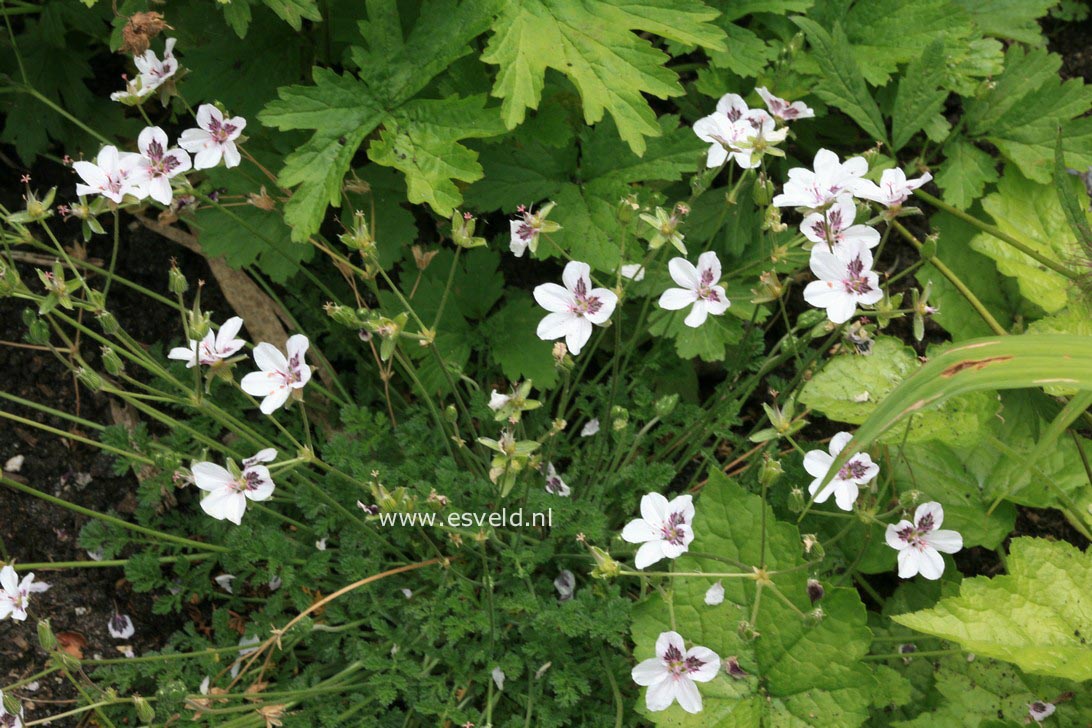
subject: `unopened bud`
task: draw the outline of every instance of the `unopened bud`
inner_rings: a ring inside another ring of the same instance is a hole
[[[363,323],[355,310],[349,307],[338,304],[328,303],[323,307],[328,316],[341,325],[357,329],[361,328]]]
[[[758,638],[760,634],[752,623],[746,620],[741,620],[738,625],[737,629],[737,633],[744,642],[751,642]]]
[[[458,413],[456,407],[450,404],[444,409],[444,414],[445,418],[448,422],[453,424],[457,422],[458,418]]]
[[[119,332],[120,326],[115,316],[111,313],[105,310],[97,314],[96,318],[102,331],[109,336],[114,336]]]
[[[22,707],[18,699],[10,692],[3,694],[3,707],[8,716],[15,716],[15,721],[12,725],[20,726],[22,724],[19,719],[22,714]]]
[[[86,387],[93,392],[99,391],[103,385],[103,381],[100,375],[93,370],[81,367],[76,372],[78,380]]]
[[[899,504],[902,508],[908,510],[914,507],[921,501],[924,496],[924,494],[917,490],[914,489],[900,493]]]
[[[37,632],[39,641],[42,647],[45,651],[49,652],[56,648],[57,644],[57,640],[52,630],[51,625],[48,619],[43,619],[38,622],[37,627]]]
[[[101,349],[102,360],[104,369],[112,376],[119,376],[124,370],[124,364],[112,347],[104,346]]]
[[[770,204],[774,195],[775,188],[773,182],[766,178],[764,174],[760,174],[755,181],[752,191],[753,198],[756,205],[763,207]]]
[[[679,394],[675,393],[664,396],[655,402],[654,409],[656,417],[662,418],[666,417],[672,413],[676,407],[679,401]]]
[[[812,555],[817,559],[822,559],[825,555],[825,551],[815,534],[804,534],[802,538],[805,554]]]
[[[766,455],[760,466],[758,479],[761,486],[768,487],[774,484],[783,474],[783,469],[779,460],[773,459]]]
[[[155,710],[146,699],[137,695],[133,695],[132,700],[139,719],[145,723],[151,723],[155,718]]]
[[[168,273],[168,287],[171,292],[180,295],[185,293],[188,289],[188,282],[184,274],[173,264]]]
[[[821,583],[815,579],[808,579],[806,588],[810,601],[814,604],[823,598],[825,591]]]
[[[822,621],[825,617],[825,612],[821,607],[817,607],[805,614],[804,623],[813,626]]]
[[[50,334],[48,324],[43,320],[37,319],[29,324],[28,331],[26,338],[29,343],[39,346],[44,346],[49,344]]]
[[[790,492],[787,506],[791,513],[801,513],[805,507],[806,501],[802,489],[798,488],[793,488]]]
[[[592,577],[598,579],[611,579],[617,577],[620,573],[620,566],[607,552],[600,548],[593,546],[589,546],[591,553],[596,564],[591,573]]]

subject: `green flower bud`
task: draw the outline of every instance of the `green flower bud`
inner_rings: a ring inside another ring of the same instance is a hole
[[[45,651],[49,652],[55,649],[57,645],[57,640],[52,630],[50,623],[48,619],[43,619],[38,622],[37,627],[37,632],[39,641],[42,647]]]
[[[18,699],[12,694],[10,692],[3,694],[3,706],[5,711],[11,716],[20,716],[22,711],[22,707]],[[22,724],[17,721],[17,724]]]
[[[803,491],[799,488],[793,488],[790,492],[787,506],[791,513],[798,513],[802,512],[806,504],[806,500],[804,496]]]
[[[168,273],[168,287],[170,292],[181,295],[185,293],[188,289],[188,281],[182,272],[173,264]]]
[[[783,474],[783,469],[779,460],[773,459],[766,455],[760,466],[758,478],[760,484],[766,487],[773,485]]]
[[[111,376],[119,376],[124,370],[124,364],[115,351],[110,346],[103,346],[101,349],[102,360],[104,368]]]
[[[770,204],[774,195],[775,189],[773,182],[766,178],[764,174],[760,174],[756,179],[752,190],[752,194],[755,204],[762,208]]]
[[[363,326],[363,322],[354,309],[339,304],[327,303],[324,307],[325,312],[336,322],[344,326],[351,328],[358,329]]]
[[[455,406],[450,404],[444,409],[444,414],[445,418],[448,422],[453,424],[457,422],[458,418],[458,414],[457,410]]]
[[[44,346],[49,344],[50,336],[49,328],[45,321],[40,319],[35,319],[29,326],[26,338],[29,343],[40,346]]]
[[[655,402],[654,408],[654,412],[657,417],[662,418],[666,417],[672,413],[676,407],[679,401],[679,395],[675,393],[664,396]]]
[[[155,718],[155,711],[146,699],[135,694],[132,698],[135,709],[140,720],[145,723],[151,723]]]
[[[109,312],[104,310],[97,315],[96,317],[100,327],[105,334],[109,336],[114,336],[119,332],[120,326],[115,316]]]
[[[76,374],[79,381],[84,384],[87,388],[93,392],[99,391],[103,385],[103,381],[100,375],[93,370],[82,367],[77,370]]]
[[[620,573],[620,565],[607,552],[600,548],[593,546],[589,547],[596,564],[591,573],[592,578],[608,580],[617,577]]]

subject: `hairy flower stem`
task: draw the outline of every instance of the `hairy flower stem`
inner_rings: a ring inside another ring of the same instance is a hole
[[[68,569],[93,568],[123,567],[129,563],[129,559],[112,559],[114,560],[43,562],[32,562],[12,564],[16,571],[46,571]],[[191,563],[213,558],[214,554],[210,553],[200,553],[196,554],[184,554],[172,556],[163,556],[156,559],[158,563],[167,564],[183,561]]]

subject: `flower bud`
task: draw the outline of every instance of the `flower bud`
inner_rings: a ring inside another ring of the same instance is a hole
[[[363,323],[355,310],[349,307],[329,302],[323,307],[328,316],[338,323],[346,327],[358,329],[362,327]]]
[[[180,295],[185,293],[188,289],[188,281],[182,272],[173,263],[168,274],[168,289],[173,293]]]
[[[124,364],[112,347],[104,346],[101,349],[102,360],[104,368],[111,376],[119,376],[124,370]]]
[[[916,506],[923,499],[924,494],[917,490],[912,489],[901,493],[899,499],[899,504],[904,510],[909,510]]]
[[[679,401],[679,394],[676,393],[663,396],[655,402],[654,411],[656,417],[662,418],[666,417],[672,413],[676,407]]]
[[[805,614],[804,620],[805,624],[812,626],[816,625],[825,618],[825,612],[821,607],[817,607]]]
[[[615,405],[611,410],[611,416],[613,420],[613,429],[616,431],[620,431],[624,429],[628,426],[629,418],[629,413],[626,408],[618,405]]]
[[[28,331],[26,338],[29,343],[39,346],[45,346],[49,344],[50,337],[49,328],[45,321],[40,319],[37,319],[29,324]]]
[[[76,371],[77,379],[92,392],[96,392],[100,390],[103,384],[102,377],[93,370],[81,367]]]
[[[138,717],[143,723],[151,723],[155,718],[155,711],[146,699],[138,695],[134,695],[132,698]]]
[[[782,475],[784,471],[779,460],[772,459],[767,454],[760,466],[758,479],[761,486],[768,487],[774,484]],[[800,489],[794,489],[796,492]]]
[[[444,416],[446,420],[450,423],[455,424],[458,420],[458,413],[456,407],[450,404],[444,409]]]
[[[57,640],[52,630],[51,625],[48,619],[44,619],[38,621],[37,628],[37,632],[39,641],[42,647],[45,651],[49,652],[56,648],[57,644]]]
[[[790,492],[787,506],[790,512],[794,513],[798,513],[802,512],[806,505],[806,501],[802,489],[798,488],[793,488]]]
[[[110,312],[103,310],[96,317],[99,325],[105,335],[112,336],[117,334],[120,330],[120,326],[115,316]]]
[[[802,538],[805,554],[810,555],[814,555],[816,559],[823,559],[825,555],[825,551],[815,534],[804,534]]]
[[[806,588],[809,598],[813,605],[824,597],[825,591],[823,587],[819,581],[815,579],[808,579]]]
[[[752,190],[752,194],[755,204],[762,208],[770,204],[774,195],[775,188],[773,182],[766,178],[764,174],[760,174],[756,179]]]
[[[14,725],[22,725],[18,718],[22,713],[22,707],[18,699],[10,692],[3,694],[3,705],[4,709],[9,716],[17,716]]]
[[[617,577],[620,573],[620,566],[607,552],[600,548],[593,546],[589,546],[591,553],[596,564],[591,573],[592,577],[598,579],[611,579]]]

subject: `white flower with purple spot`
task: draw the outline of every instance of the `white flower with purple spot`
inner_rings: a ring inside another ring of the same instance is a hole
[[[673,258],[668,265],[670,275],[679,288],[670,288],[663,292],[659,300],[660,307],[667,310],[679,310],[691,305],[691,310],[683,321],[688,327],[696,328],[704,324],[709,315],[720,316],[731,306],[725,291],[719,283],[722,271],[719,260],[714,252],[710,251],[700,255],[696,267],[684,258]]]
[[[519,217],[510,221],[510,251],[517,257],[521,257],[529,248],[533,255],[537,251],[538,241],[541,234],[554,232],[560,229],[560,225],[546,219],[557,203],[550,202],[541,206],[537,213],[533,213],[521,204],[517,209]]]
[[[957,531],[940,529],[944,516],[942,506],[936,502],[926,502],[916,508],[913,521],[903,520],[887,526],[885,537],[888,545],[898,551],[898,574],[900,578],[910,578],[920,573],[925,579],[936,580],[940,578],[944,570],[944,562],[940,552],[954,554],[963,548],[963,538]]]
[[[821,148],[815,155],[813,169],[801,168],[790,169],[782,193],[773,198],[772,205],[779,207],[798,207],[816,210],[825,207],[844,194],[854,194],[862,182],[861,177],[868,171],[868,162],[862,157],[854,157],[842,163],[834,152]]]
[[[825,245],[816,246],[811,250],[810,267],[812,272],[819,279],[808,284],[803,293],[805,300],[814,307],[825,309],[829,320],[839,325],[852,317],[858,305],[873,305],[883,298],[878,275],[872,269],[873,259],[870,250],[858,241],[848,241],[831,250]]]
[[[134,56],[133,60],[140,74],[144,88],[156,89],[174,75],[178,69],[178,62],[173,54],[176,38],[168,38],[165,43],[163,58],[159,59],[154,51],[149,49],[139,56]]]
[[[679,495],[669,502],[662,494],[650,493],[643,496],[640,504],[641,518],[629,522],[622,531],[622,537],[626,542],[642,544],[635,555],[635,566],[642,570],[664,558],[674,559],[686,552],[694,537],[692,525],[695,513],[691,495]]]
[[[248,500],[257,502],[267,500],[272,496],[275,486],[268,468],[260,462],[268,462],[274,458],[277,451],[267,448],[252,458],[243,461],[243,468],[240,473],[231,462],[231,470],[210,462],[195,462],[191,468],[196,486],[209,493],[201,501],[201,507],[209,515],[218,520],[227,520],[239,526],[245,511]]]
[[[771,115],[784,122],[814,117],[814,110],[809,107],[801,101],[790,102],[774,95],[765,87],[757,87],[755,90],[762,99]]]
[[[145,179],[142,168],[143,158],[138,154],[118,151],[116,147],[107,145],[100,150],[94,163],[85,161],[73,162],[73,168],[84,182],[76,184],[76,192],[78,196],[93,195],[100,195],[120,205],[126,195],[141,199],[146,195],[143,186]]]
[[[193,169],[198,170],[216,167],[223,158],[226,168],[236,167],[242,159],[235,142],[246,125],[246,120],[241,117],[225,118],[221,111],[211,104],[204,104],[199,107],[196,117],[199,128],[193,128],[183,131],[179,140],[179,146],[195,155],[193,162]]]
[[[547,463],[546,481],[545,490],[549,493],[562,497],[569,497],[571,494],[571,490],[558,473],[552,463]]]
[[[113,638],[123,640],[128,639],[135,634],[135,627],[130,617],[116,612],[109,620],[107,625],[109,633]]]
[[[696,683],[712,681],[719,673],[721,661],[717,654],[704,646],[695,646],[687,650],[682,636],[678,632],[670,631],[660,634],[656,642],[656,656],[643,661],[632,669],[631,676],[636,684],[647,687],[646,704],[648,710],[655,712],[665,710],[675,701],[688,713],[695,714],[702,710],[702,699]]]
[[[164,205],[169,205],[174,197],[170,179],[189,170],[192,166],[188,153],[179,149],[168,149],[169,143],[166,133],[158,127],[146,127],[138,136],[138,146],[141,158],[140,166],[145,180],[143,184],[146,192],[152,199]]]
[[[850,511],[859,494],[859,486],[866,484],[879,475],[879,468],[867,453],[855,453],[837,472],[827,485],[820,490],[820,486],[828,474],[835,459],[852,439],[852,435],[847,432],[840,432],[831,439],[828,453],[821,450],[814,450],[806,453],[803,463],[805,469],[814,479],[809,486],[809,491],[814,497],[815,503],[822,503],[834,495],[837,506],[843,510]]]
[[[887,169],[882,173],[879,185],[867,180],[862,180],[855,192],[857,197],[877,202],[889,208],[898,208],[907,200],[912,192],[932,180],[932,175],[927,172],[917,179],[908,180],[904,172],[900,168]]]
[[[245,344],[244,340],[236,338],[244,321],[238,317],[232,317],[223,323],[216,334],[210,329],[200,342],[191,339],[188,347],[174,347],[168,354],[169,359],[185,361],[188,369],[199,365],[214,366],[227,359],[239,351]]]
[[[47,591],[50,587],[46,582],[35,582],[35,577],[33,573],[28,573],[20,580],[18,574],[11,565],[5,565],[0,571],[0,620],[10,617],[14,621],[26,621],[30,594]]]
[[[271,344],[263,342],[254,347],[253,357],[260,370],[245,375],[240,383],[241,388],[251,396],[263,398],[259,410],[268,415],[285,404],[289,396],[301,389],[310,381],[312,373],[310,366],[306,363],[305,356],[309,346],[309,340],[303,334],[297,334],[290,337],[286,343],[287,356]]]
[[[564,287],[554,283],[541,284],[534,289],[534,299],[550,313],[539,323],[536,334],[543,340],[565,339],[566,346],[572,355],[576,356],[591,337],[593,324],[602,325],[608,321],[614,310],[618,300],[615,293],[605,288],[592,288],[589,264],[572,260],[565,267],[562,275]]]
[[[831,248],[847,243],[856,243],[870,249],[878,245],[881,237],[878,231],[867,225],[854,223],[857,208],[850,195],[843,195],[824,211],[809,213],[802,221],[800,229],[804,236],[813,243],[824,244]]]
[[[1055,713],[1056,707],[1053,703],[1042,701],[1036,701],[1028,704],[1029,717],[1037,723],[1041,722]]]

